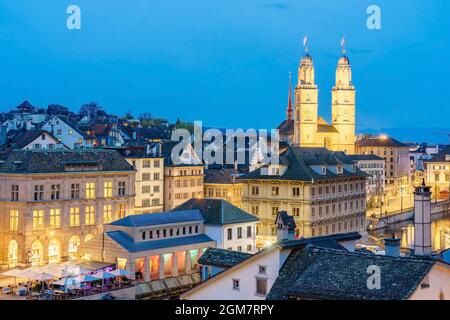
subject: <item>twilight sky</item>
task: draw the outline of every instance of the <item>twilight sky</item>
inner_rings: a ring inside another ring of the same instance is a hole
[[[348,55],[352,63],[354,83],[357,89],[357,129],[408,128],[426,127],[450,128],[450,0],[426,0],[393,1],[389,0],[294,0],[290,1],[244,0],[94,0],[0,0],[0,111],[6,110],[17,105],[25,99],[38,106],[59,103],[77,111],[83,102],[98,101],[110,113],[123,114],[130,109],[136,116],[142,111],[174,120],[178,117],[187,120],[202,120],[205,126],[275,128],[285,116],[288,72],[293,71],[295,82],[299,59],[303,53],[302,38],[308,33],[310,52],[314,59],[320,96],[319,113],[329,120],[332,88],[336,64],[340,54],[339,38],[346,35]],[[369,30],[366,26],[366,8],[371,4],[380,5],[382,12],[382,30]],[[80,5],[82,15],[82,30],[66,29],[66,8],[72,4]]]

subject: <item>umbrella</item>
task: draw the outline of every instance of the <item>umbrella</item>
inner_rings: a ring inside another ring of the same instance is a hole
[[[17,269],[12,269],[2,273],[2,275],[7,276],[15,277],[19,276],[19,274],[23,272],[23,270]]]
[[[116,276],[125,276],[133,274],[129,271],[122,269],[116,269],[116,270],[109,272],[112,274]]]
[[[30,275],[30,278],[34,280],[38,280],[43,282],[49,280],[55,279],[55,276],[51,274],[43,273],[35,273],[34,275]]]
[[[93,274],[92,276],[103,279],[102,280],[102,291],[103,289],[104,283],[104,279],[112,278],[116,276],[115,275],[111,273],[102,270]]]
[[[85,275],[80,275],[74,278],[75,279],[79,282],[87,282],[99,280],[101,278],[95,277],[94,276],[87,274],[83,274]]]
[[[54,278],[58,277],[58,278],[62,276],[64,271],[64,267],[60,265],[56,264],[51,264],[41,267],[35,268],[34,271],[38,273],[46,273],[54,276]]]

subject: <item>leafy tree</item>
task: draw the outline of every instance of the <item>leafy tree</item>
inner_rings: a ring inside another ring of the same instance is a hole
[[[79,113],[83,116],[97,117],[98,112],[102,111],[103,108],[96,102],[89,102],[91,103],[83,104],[81,107]]]
[[[52,115],[65,115],[65,116],[69,115],[69,110],[67,107],[57,104],[49,104],[47,108],[47,114]]]

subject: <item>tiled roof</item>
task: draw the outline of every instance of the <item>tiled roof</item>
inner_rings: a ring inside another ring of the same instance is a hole
[[[434,156],[429,160],[425,160],[425,162],[450,162],[450,160],[447,160],[447,157],[450,157],[450,146],[446,146],[446,147],[442,149],[439,153]]]
[[[293,134],[294,132],[294,120],[290,119],[286,120],[285,120],[278,126],[277,130],[278,129],[280,134],[284,134],[286,135]]]
[[[355,161],[384,161],[384,159],[376,155],[368,154],[366,155],[348,155],[349,158]]]
[[[291,147],[280,155],[280,163],[286,164],[288,167],[286,171],[281,175],[263,175],[260,168],[242,176],[238,179],[247,180],[259,179],[270,180],[299,180],[303,181],[340,179],[351,178],[363,178],[369,176],[358,168],[357,167],[355,172],[351,172],[343,169],[343,174],[336,174],[327,169],[326,174],[322,175],[314,171],[310,166],[331,166],[340,164],[345,165],[353,164],[353,160],[343,152],[336,152],[330,151],[324,148],[313,148]]]
[[[16,132],[16,133],[11,139],[9,143],[10,147],[13,149],[21,149],[23,148],[41,136],[41,135],[46,134],[50,136],[50,137],[54,139],[55,143],[60,143],[58,140],[45,130],[21,130]]]
[[[298,248],[310,244],[318,245],[318,243],[325,244],[329,244],[331,240],[336,242],[347,241],[355,241],[360,239],[361,235],[357,232],[350,232],[346,233],[341,233],[324,236],[313,237],[309,238],[304,238],[293,240],[283,240],[277,244],[283,249],[287,249]],[[328,245],[325,247],[329,247]]]
[[[172,211],[194,210],[195,209],[200,211],[204,218],[204,223],[206,224],[221,225],[250,222],[257,222],[259,219],[243,210],[222,199],[197,199],[193,198],[173,209]]]
[[[199,210],[184,210],[182,211],[172,212],[150,213],[146,214],[130,215],[123,218],[115,221],[110,224],[112,225],[130,227],[148,226],[155,225],[159,225],[189,222],[203,221],[204,219],[202,215]]]
[[[389,147],[404,148],[408,148],[409,150],[409,146],[393,138],[389,137],[364,137],[363,139],[359,140],[357,140],[356,145],[358,147]]]
[[[162,151],[162,156],[164,159],[164,165],[167,166],[173,166],[175,165],[172,160],[172,151],[175,146],[181,142],[175,141],[166,141],[164,142],[163,142],[161,147]],[[194,166],[197,164],[180,164],[176,166]],[[198,164],[198,166],[203,166],[203,164]]]
[[[209,169],[205,170],[204,183],[221,184],[231,184],[235,183],[235,182],[232,175],[233,170],[229,170],[220,168],[222,169]]]
[[[123,248],[129,252],[137,252],[141,251],[158,249],[170,247],[182,246],[203,243],[210,243],[215,241],[205,234],[183,237],[176,237],[168,238],[160,240],[152,240],[139,242],[135,242],[133,238],[129,236],[126,232],[120,231],[111,231],[106,233],[108,236]]]
[[[94,149],[96,150],[13,150],[9,155],[4,162],[0,164],[0,172],[5,173],[50,173],[77,172],[76,166],[84,167],[79,170],[86,171],[91,171],[87,167],[92,167],[92,171],[133,171],[132,166],[122,157],[115,151]],[[72,167],[72,170],[67,170],[68,165]]]
[[[203,254],[199,260],[199,264],[211,266],[222,267],[228,268],[233,266],[247,259],[252,256],[252,254],[241,252],[228,250],[217,248],[208,248]]]
[[[379,255],[372,255],[318,247],[314,246],[308,246],[304,248],[293,250],[280,270],[279,275],[267,296],[267,300],[284,300],[289,298],[312,299],[377,300],[398,300],[407,299],[414,291],[435,262],[429,259],[394,257]],[[375,265],[381,268],[381,289],[372,290],[367,287],[367,279],[371,275],[367,273],[368,267]]]

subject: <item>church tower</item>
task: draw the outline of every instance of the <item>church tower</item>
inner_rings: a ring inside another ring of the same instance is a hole
[[[304,43],[306,52],[302,57],[298,71],[298,83],[295,89],[295,114],[294,137],[294,145],[305,147],[315,147],[316,136],[318,125],[318,89],[315,83],[315,74],[312,57],[308,53],[307,41],[306,37]]]
[[[332,89],[332,124],[339,133],[339,150],[351,154],[355,154],[355,88],[352,82],[352,73],[349,58],[345,55],[344,42],[344,38],[341,43],[342,47],[342,55],[338,62],[336,73],[336,81],[335,85]]]

